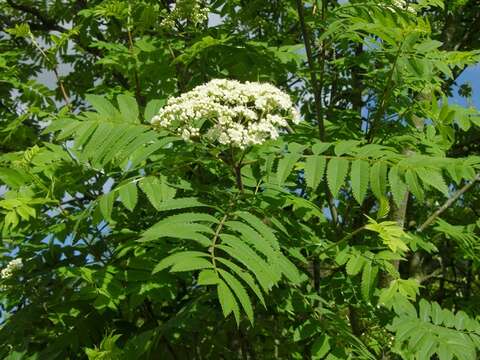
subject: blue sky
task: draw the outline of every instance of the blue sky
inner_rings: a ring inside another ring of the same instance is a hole
[[[475,66],[472,66],[466,69],[457,80],[457,85],[459,86],[465,83],[469,83],[473,90],[472,93],[472,102],[474,106],[478,109],[480,109],[480,64],[476,64]],[[467,100],[458,96],[458,92],[455,90],[452,98],[453,102],[457,103],[463,106],[468,106]]]

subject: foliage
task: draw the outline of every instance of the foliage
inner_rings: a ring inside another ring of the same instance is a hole
[[[247,1],[147,0],[43,1],[0,0],[0,119],[0,228],[1,232],[0,321],[0,357],[4,359],[157,359],[476,359],[480,352],[479,283],[480,253],[479,183],[480,177],[480,113],[472,104],[472,87],[457,80],[464,69],[479,62],[480,5],[475,0],[369,1]],[[221,112],[200,111],[202,118],[192,119],[186,100],[181,113],[196,130],[180,131],[173,115],[166,126],[151,125],[175,107],[176,98],[216,78],[234,86],[215,103],[205,90],[194,104],[213,103]],[[256,125],[256,116],[278,126],[259,129],[263,138],[232,147],[236,126]],[[216,142],[202,135],[237,103],[229,134]],[[274,115],[265,103],[251,111],[257,89],[271,89],[255,100],[277,96],[280,112]],[[255,93],[246,101],[231,96],[239,83]],[[456,89],[469,106],[463,106],[450,99]],[[299,110],[301,122],[292,121]]]

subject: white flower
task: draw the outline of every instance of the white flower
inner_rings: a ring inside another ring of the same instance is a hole
[[[233,80],[215,79],[207,83],[196,87],[192,90],[177,97],[168,99],[167,103],[151,121],[152,125],[157,128],[167,128],[174,131],[187,141],[195,137],[205,136],[211,142],[217,142],[222,145],[229,145],[243,149],[249,146],[260,144],[269,139],[275,139],[289,126],[288,120],[297,125],[300,120],[300,114],[293,104],[289,96],[273,85],[266,83],[249,82],[243,83]]]
[[[199,129],[194,127],[189,126],[188,128],[188,126],[184,128],[181,133],[181,137],[186,141],[190,141],[192,137],[198,137],[199,135]]]
[[[405,10],[412,13],[416,13],[415,9],[405,0],[393,0],[392,3],[392,5]],[[388,8],[392,9],[391,7]]]
[[[2,279],[6,279],[11,277],[16,271],[21,269],[23,267],[23,263],[21,258],[17,258],[10,261],[5,268],[0,271],[0,278]]]
[[[205,7],[200,0],[178,0],[170,7],[170,12],[167,17],[162,20],[161,25],[162,26],[170,29],[175,27],[177,21],[181,22],[188,21],[196,25],[200,24],[208,20],[208,8]]]

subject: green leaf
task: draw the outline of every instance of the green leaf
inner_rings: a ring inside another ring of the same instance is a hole
[[[112,132],[114,128],[114,124],[107,122],[102,122],[97,125],[91,136],[84,144],[81,154],[83,160],[87,160],[87,159],[92,157],[96,158],[102,145],[108,138]],[[92,162],[97,162],[96,159]]]
[[[405,242],[406,241],[411,239],[409,235],[394,221],[385,221],[378,223],[372,219],[367,216],[369,220],[369,224],[365,225],[365,229],[372,231],[377,232],[384,243],[395,253],[402,253],[409,250]]]
[[[341,266],[347,263],[350,258],[349,249],[347,246],[346,248],[345,248],[337,253],[335,257],[335,262],[339,265]]]
[[[260,289],[257,285],[254,279],[249,272],[246,271],[231,261],[223,258],[218,257],[220,258],[216,258],[217,261],[225,265],[229,268],[248,285],[258,298],[264,307],[266,308],[266,304],[262,293]]]
[[[154,153],[158,150],[164,148],[174,142],[182,139],[178,137],[165,137],[161,139],[154,142],[153,143],[136,150],[132,155],[130,159],[131,167],[135,168],[150,157]]]
[[[34,360],[34,358],[30,357],[27,358],[27,352],[25,351],[19,352],[15,351],[11,351],[6,357],[5,356],[3,360],[23,360],[30,359]]]
[[[198,276],[197,283],[199,285],[214,285],[218,284],[220,280],[217,274],[214,270],[209,269],[205,269],[200,272]]]
[[[128,123],[137,123],[138,121],[139,111],[137,103],[134,97],[127,95],[122,94],[117,96],[117,100],[119,107],[120,113],[124,121]]]
[[[311,351],[312,359],[318,360],[322,359],[327,355],[331,348],[330,343],[330,337],[325,333],[315,340],[312,346]]]
[[[138,193],[136,183],[132,182],[130,182],[118,188],[120,200],[125,207],[130,211],[133,211],[137,203],[138,197]]]
[[[442,314],[442,310],[439,304],[435,302],[434,301],[431,305],[431,316],[432,322],[436,325],[441,325],[443,320]]]
[[[161,176],[160,178],[152,176],[147,177],[139,181],[139,185],[142,190],[146,195],[152,205],[158,211],[162,211],[161,208],[165,207],[164,203],[171,199],[175,196],[176,190],[168,185],[165,180]]]
[[[142,137],[145,133],[145,128],[129,124],[117,124],[104,122],[100,122],[100,124],[110,124],[102,127],[108,131],[103,130],[101,135],[99,131],[103,128],[99,125],[95,131],[96,136],[89,140],[88,148],[88,153],[84,151],[83,156],[84,159],[91,158],[93,167],[101,167],[115,159],[121,160],[122,150],[128,147],[138,139]],[[94,125],[99,123],[97,122],[93,122]],[[75,141],[79,141],[77,137]]]
[[[164,105],[166,100],[162,99],[156,99],[148,102],[145,108],[144,119],[145,117],[145,122],[150,122],[151,120],[159,111]]]
[[[360,205],[362,204],[368,190],[369,178],[370,167],[368,162],[364,160],[359,159],[352,162],[350,178],[351,178],[352,192],[354,197]]]
[[[323,178],[325,170],[326,161],[325,157],[321,156],[312,155],[306,157],[305,168],[305,177],[307,185],[312,189],[315,190],[318,186]]]
[[[387,173],[388,167],[384,162],[380,161],[374,164],[371,168],[370,173],[370,181],[371,189],[376,198],[380,200],[380,199],[385,198],[387,191]]]
[[[196,223],[186,223],[182,224],[176,223],[162,222],[164,223],[157,223],[143,233],[140,242],[146,242],[162,238],[169,237],[184,240],[192,240],[196,241],[201,245],[206,247],[210,245],[210,240],[204,235],[201,233],[213,234],[213,230],[209,227],[205,225]]]
[[[422,42],[415,45],[415,50],[419,52],[420,53],[427,53],[435,49],[439,48],[442,44],[442,42],[435,40],[429,39],[427,39],[423,41]]]
[[[99,123],[95,122],[82,122],[81,126],[78,127],[76,131],[75,141],[74,146],[75,149],[79,149],[84,145],[85,145],[97,128]]]
[[[379,208],[377,212],[377,218],[380,219],[387,217],[390,211],[390,204],[388,198],[387,198],[384,196],[379,199]]]
[[[114,142],[108,144],[102,152],[100,153],[102,158],[101,162],[104,164],[117,160],[119,164],[125,159],[130,157],[134,151],[144,146],[144,144],[154,140],[156,136],[153,132],[146,132],[144,127],[129,124],[123,126],[123,131],[117,137]]]
[[[280,248],[278,241],[273,230],[258,218],[252,214],[244,211],[240,211],[235,213],[248,223],[249,225],[261,234],[263,238],[267,240],[272,248],[279,250]]]
[[[186,208],[201,207],[208,207],[210,206],[200,202],[197,198],[193,197],[186,197],[182,198],[179,198],[166,200],[157,206],[157,211],[164,211],[182,209]]]
[[[348,172],[349,161],[345,159],[341,158],[332,158],[329,162],[327,168],[327,181],[331,192],[334,197],[337,197],[340,189],[344,184],[346,176]]]
[[[18,188],[24,184],[29,180],[29,177],[24,173],[20,171],[13,169],[0,167],[0,181],[7,185],[11,188]]]
[[[351,153],[356,147],[359,143],[359,141],[355,140],[345,140],[338,142],[335,146],[334,151],[337,156],[340,156],[347,153]]]
[[[280,274],[273,272],[271,267],[260,256],[241,240],[227,234],[222,234],[221,236],[223,244],[217,245],[216,248],[223,251],[232,257],[236,261],[241,263],[254,274],[260,285],[265,292],[269,291],[273,285],[277,283],[280,278]]]
[[[224,224],[225,227],[241,234],[241,238],[247,243],[253,247],[259,252],[263,254],[268,259],[274,258],[278,256],[278,252],[269,245],[271,244],[267,241],[257,232],[254,229],[242,222],[236,221],[226,221]]]
[[[185,251],[181,252],[178,252],[170,255],[161,260],[152,270],[152,275],[167,268],[179,264],[192,262],[193,263],[198,259],[206,260],[202,258],[209,257],[209,254],[203,252],[195,251]],[[212,264],[209,262],[210,266]]]
[[[444,342],[443,342],[439,344],[438,352],[439,358],[441,360],[449,360],[453,359],[453,353],[449,346]]]
[[[173,215],[165,218],[155,224],[163,224],[167,223],[172,224],[181,224],[188,223],[203,222],[219,224],[219,220],[213,216],[205,213],[185,212],[187,213],[182,213]]]
[[[109,192],[109,193],[102,195],[99,200],[99,204],[100,210],[103,216],[107,221],[111,221],[111,215],[113,208],[113,204],[115,199],[115,195],[114,192]]]
[[[323,153],[331,147],[332,143],[328,143],[316,142],[312,147],[312,151],[314,155],[318,155]]]
[[[239,313],[238,305],[233,294],[227,285],[224,281],[220,280],[217,286],[217,293],[218,297],[224,316],[227,317],[232,311],[238,313]]]
[[[392,281],[389,287],[387,288],[380,289],[380,294],[378,302],[380,304],[389,307],[392,301],[397,293],[398,287],[395,282],[396,281]]]
[[[213,268],[213,266],[211,262],[205,259],[198,257],[191,257],[193,258],[182,260],[177,260],[175,264],[171,267],[171,272],[178,272],[198,270],[204,269]]]
[[[277,170],[277,184],[279,185],[283,185],[288,177],[292,171],[295,165],[301,156],[301,154],[297,153],[287,153],[283,158],[279,160]]]
[[[117,110],[105,97],[97,95],[91,94],[87,94],[85,97],[86,99],[101,116],[105,116],[108,119],[112,119],[118,116],[118,112]]]
[[[10,228],[12,229],[16,227],[19,223],[19,219],[16,212],[14,211],[10,211],[9,213],[8,211],[4,218],[4,225],[6,229]]]
[[[282,274],[283,273],[290,283],[294,284],[298,284],[304,280],[301,274],[295,265],[286,257],[282,254],[277,260],[281,269]]]
[[[428,185],[436,189],[446,195],[448,195],[449,190],[440,171],[433,169],[421,168],[417,168],[419,169],[415,169],[417,174],[423,183]]]
[[[349,261],[347,263],[346,267],[346,271],[348,275],[353,276],[357,275],[361,270],[363,266],[365,263],[365,259],[364,257],[359,255],[360,254],[356,254],[352,256],[351,256]]]
[[[249,297],[247,292],[240,282],[233,276],[229,273],[221,269],[218,269],[219,274],[220,274],[236,296],[245,312],[251,324],[253,325],[254,321],[253,308]]]
[[[361,292],[364,299],[368,301],[371,298],[375,285],[376,276],[378,272],[378,266],[373,265],[371,261],[366,261],[366,262],[363,268],[361,286]]]
[[[405,172],[405,178],[408,188],[413,195],[421,202],[425,201],[424,200],[424,192],[418,180],[418,178],[416,174],[413,170],[409,169]]]
[[[391,190],[393,198],[399,208],[404,203],[407,190],[407,187],[401,178],[399,172],[399,166],[395,166],[390,169],[388,176]]]

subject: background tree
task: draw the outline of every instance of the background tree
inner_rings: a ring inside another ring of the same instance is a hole
[[[455,91],[471,101],[472,89],[456,80],[465,69],[478,62],[480,6],[475,0],[366,1],[147,1],[52,1],[0,0],[0,133],[0,219],[2,246],[0,355],[6,359],[348,359],[476,359],[480,347],[479,298],[480,117],[477,109],[448,103]],[[295,123],[297,109],[303,121]]]

